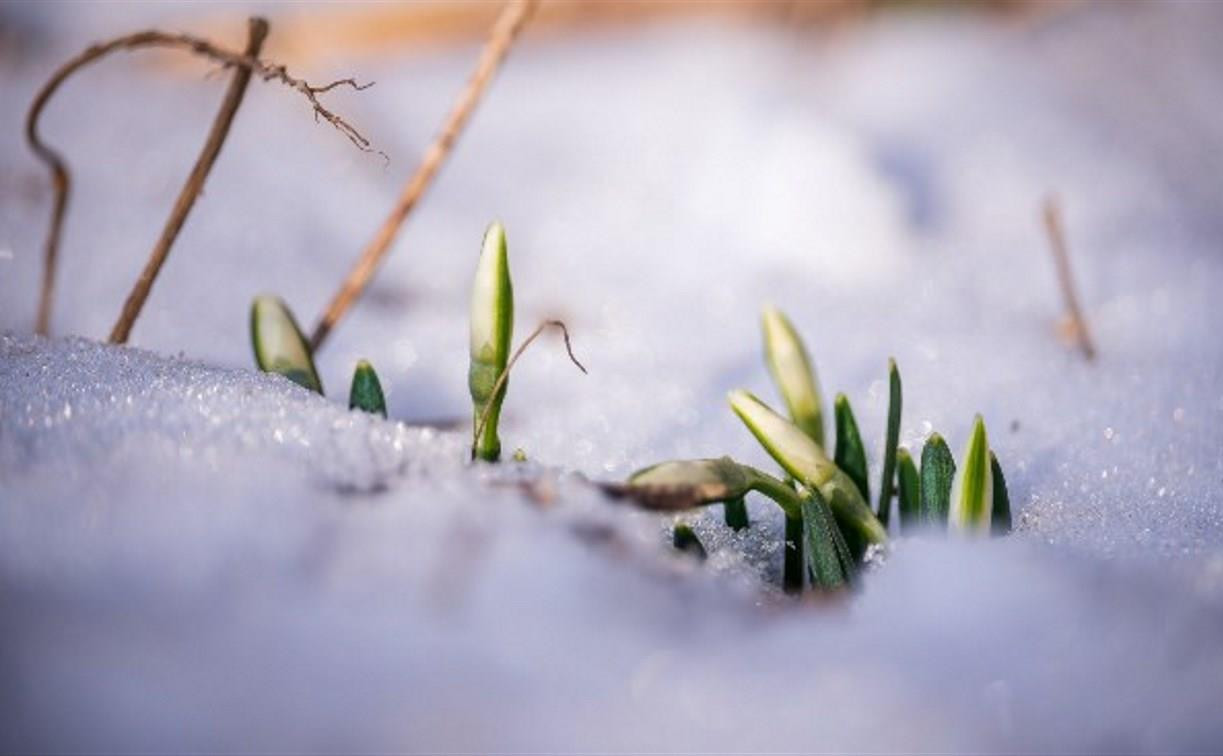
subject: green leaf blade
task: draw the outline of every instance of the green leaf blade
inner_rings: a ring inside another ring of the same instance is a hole
[[[820,590],[833,591],[848,587],[852,579],[854,568],[853,562],[828,503],[816,489],[810,489],[802,502],[802,527],[806,568],[811,579],[812,586]]]
[[[921,499],[920,476],[916,465],[909,451],[904,448],[899,448],[897,452],[897,481],[900,524],[903,531],[915,527],[921,521]]]
[[[849,400],[843,393],[838,393],[834,402],[834,408],[836,431],[834,462],[857,486],[864,500],[870,500],[866,452]]]
[[[991,449],[990,454],[991,473],[993,478],[993,496],[991,522],[991,534],[996,535],[1007,535],[1012,529],[1012,521],[1011,508],[1008,489],[1003,472],[995,454]]]
[[[963,454],[961,467],[957,470],[952,489],[949,521],[953,529],[965,533],[980,535],[989,533],[993,506],[993,489],[988,440],[983,420],[979,414],[975,419],[970,437]]]
[[[387,414],[385,398],[379,378],[371,363],[363,359],[357,362],[350,388],[349,405],[350,410],[356,409],[386,418]]]
[[[946,442],[940,434],[934,433],[927,440],[922,450],[920,475],[921,521],[925,524],[940,527],[946,527],[949,515],[952,487],[956,470],[954,459]]]
[[[766,363],[794,423],[820,446],[824,446],[825,439],[822,400],[818,381],[807,350],[793,325],[783,312],[773,307],[766,307],[762,316],[762,324]]]
[[[895,359],[889,359],[889,404],[882,473],[877,512],[877,517],[886,529],[890,518],[891,503],[895,487],[895,470],[902,406],[902,389],[899,371]]]
[[[276,296],[260,295],[252,303],[250,321],[252,344],[257,366],[264,371],[281,375],[311,391],[322,394],[323,390],[308,343],[287,304]]]

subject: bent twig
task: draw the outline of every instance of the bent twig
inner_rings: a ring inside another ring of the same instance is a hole
[[[1043,218],[1055,264],[1059,284],[1074,336],[1086,360],[1093,361],[1096,351],[1086,321],[1079,304],[1075,283],[1070,263],[1061,215],[1059,206],[1055,197],[1047,196],[1043,204]]]

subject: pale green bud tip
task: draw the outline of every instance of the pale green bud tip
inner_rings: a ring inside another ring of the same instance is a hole
[[[975,419],[970,438],[963,454],[961,464],[956,471],[951,496],[950,523],[953,529],[974,534],[989,534],[993,501],[993,483],[988,440],[983,419],[978,414]]]
[[[633,474],[627,484],[641,493],[664,495],[683,495],[691,500],[692,506],[696,506],[740,498],[748,492],[751,480],[743,468],[728,457],[716,459],[681,460],[664,462],[644,469]]]
[[[309,347],[288,306],[278,297],[262,294],[253,300],[251,312],[251,337],[257,365],[261,370],[279,374],[310,390],[322,393],[322,387],[314,365]]]
[[[822,410],[822,400],[817,379],[807,351],[795,328],[786,316],[776,307],[765,307],[762,317],[766,363],[794,423],[817,443],[824,445],[824,432]]]
[[[513,301],[505,231],[500,223],[493,222],[486,232],[474,279],[470,322],[471,332],[470,353],[472,359],[492,365],[498,370],[503,369],[509,357],[513,315]]]
[[[792,476],[810,486],[821,486],[832,476],[835,468],[819,445],[795,425],[774,411],[749,392],[738,388],[727,395],[731,407],[770,455]]]

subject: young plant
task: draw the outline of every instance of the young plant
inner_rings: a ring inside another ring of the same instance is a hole
[[[499,390],[496,385],[509,360],[513,327],[513,297],[505,232],[501,224],[494,222],[486,231],[475,277],[471,303],[469,388],[474,408],[472,458],[495,463],[500,457],[501,445],[498,433],[498,421],[508,382],[502,380]]]
[[[991,523],[991,531],[993,535],[1006,535],[1012,528],[1011,511],[1008,490],[1003,472],[994,452],[990,450],[990,463],[993,480],[993,497]]]
[[[890,518],[891,502],[895,488],[895,469],[902,405],[901,383],[898,368],[894,359],[889,359],[889,404],[882,473],[877,513],[879,520],[886,529]]]
[[[952,530],[979,535],[989,533],[993,506],[993,484],[987,433],[982,419],[979,414],[975,419],[972,431],[952,486],[949,519]]]
[[[950,507],[952,486],[956,470],[954,459],[946,442],[940,434],[934,432],[927,440],[923,448],[921,457],[920,486],[920,519],[925,524],[943,527],[947,525]]]
[[[866,503],[853,481],[825,455],[823,448],[796,426],[778,414],[746,390],[734,390],[728,396],[731,407],[761,444],[786,472],[805,487],[817,490],[829,504],[843,535],[856,559],[860,559],[869,545],[887,543],[886,531]]]
[[[379,379],[372,365],[367,361],[363,359],[358,362],[354,372],[350,390],[349,409],[357,409],[386,418],[387,414],[385,399]]]
[[[864,500],[869,501],[869,483],[865,448],[848,398],[842,393],[838,393],[834,401],[836,432],[834,463],[849,476],[857,486]]]
[[[280,298],[272,296],[258,296],[252,303],[250,322],[252,342],[257,365],[262,371],[281,374],[292,381],[312,391],[322,394],[323,388],[315,367],[309,347],[296,321],[288,307]]]
[[[818,490],[796,489],[766,473],[723,456],[715,459],[669,461],[642,470],[632,475],[624,485],[605,485],[603,489],[615,495],[630,497],[647,509],[674,511],[740,500],[750,491],[756,491],[773,500],[782,510],[786,519],[786,538],[792,545],[787,544],[783,569],[783,583],[787,591],[802,590],[805,572],[810,577],[812,585],[823,590],[837,589],[852,583],[854,563],[831,510]]]
[[[899,448],[897,452],[897,482],[900,522],[901,528],[907,530],[918,524],[920,520],[921,496],[920,475],[909,451],[904,448]]]
[[[825,439],[821,396],[816,375],[807,351],[797,332],[787,317],[778,308],[766,307],[762,319],[766,363],[794,423],[820,446],[824,446]]]

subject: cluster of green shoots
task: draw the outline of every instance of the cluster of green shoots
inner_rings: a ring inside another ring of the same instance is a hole
[[[605,484],[602,489],[652,510],[677,511],[721,503],[726,525],[738,531],[751,527],[744,497],[754,491],[777,503],[785,517],[783,583],[786,591],[835,590],[851,586],[860,567],[873,551],[886,546],[893,501],[897,501],[900,531],[936,527],[972,535],[1008,533],[1012,522],[1004,475],[989,445],[983,420],[977,416],[958,468],[945,440],[935,432],[925,442],[918,467],[909,451],[898,446],[902,399],[900,374],[894,360],[889,361],[889,404],[877,504],[871,508],[870,478],[864,444],[848,397],[838,393],[834,402],[836,438],[832,458],[826,452],[824,404],[808,351],[787,316],[771,307],[763,315],[765,360],[789,415],[784,417],[745,389],[729,392],[730,407],[783,471],[777,476],[728,458],[667,461],[637,472],[623,484]],[[501,456],[499,420],[508,385],[509,370],[526,347],[549,324],[565,328],[559,321],[546,321],[511,354],[514,309],[505,230],[495,222],[486,231],[474,279],[470,316],[470,360],[468,381],[473,407],[471,459],[495,463]],[[251,329],[256,361],[261,370],[277,373],[310,390],[324,393],[308,343],[287,305],[277,297],[261,296],[252,305]],[[386,416],[386,404],[378,376],[369,362],[361,359],[353,372],[349,408]],[[703,555],[704,548],[690,525],[680,522],[673,530],[675,547]]]
[[[736,530],[751,527],[743,499],[753,490],[777,503],[785,517],[783,586],[790,593],[810,589],[829,591],[849,587],[871,550],[886,546],[893,499],[898,501],[900,531],[934,527],[971,535],[1002,534],[1011,529],[1010,505],[1003,473],[989,445],[983,420],[977,415],[958,469],[944,438],[934,433],[924,442],[920,470],[908,450],[898,447],[902,398],[900,375],[894,360],[889,361],[889,403],[882,469],[876,507],[872,510],[865,448],[848,397],[838,393],[834,402],[836,436],[833,458],[827,456],[823,401],[808,352],[790,321],[778,310],[770,308],[763,313],[765,359],[788,412],[788,419],[742,388],[729,393],[730,407],[783,471],[781,478],[728,458],[667,461],[639,471],[613,490],[651,509],[673,511],[722,503],[726,525]],[[675,547],[701,555],[705,550],[689,525],[681,522],[674,529]]]
[[[468,381],[473,404],[473,427],[472,458],[495,463],[500,458],[501,446],[498,430],[501,408],[507,392],[509,370],[516,358],[544,328],[550,325],[565,328],[559,321],[546,321],[511,355],[514,309],[505,230],[501,224],[494,222],[487,229],[474,279],[470,315],[470,363]],[[256,363],[261,370],[279,374],[311,391],[324,394],[309,344],[288,306],[277,296],[260,296],[254,300],[251,312],[251,333]],[[386,404],[379,378],[370,362],[361,359],[355,368],[350,391],[349,407],[387,417]],[[586,371],[570,351],[569,355],[580,370]],[[525,458],[519,451],[514,459]]]

